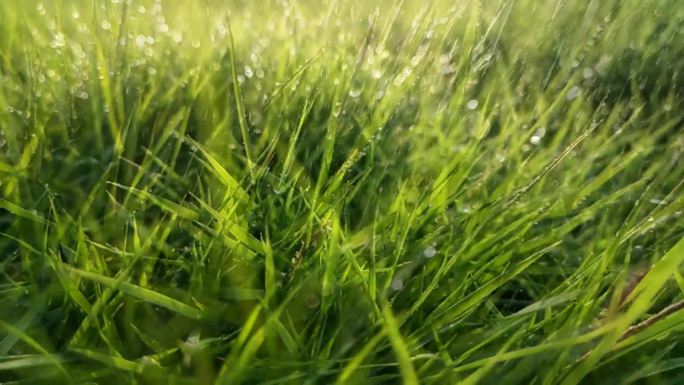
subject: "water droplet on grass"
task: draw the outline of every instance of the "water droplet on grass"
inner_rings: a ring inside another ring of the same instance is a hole
[[[307,307],[311,309],[318,307],[320,303],[320,299],[319,298],[316,294],[310,293],[304,298],[304,302]]]
[[[467,108],[470,110],[474,110],[478,107],[479,103],[478,100],[472,99],[467,102]]]
[[[65,38],[64,34],[60,33],[56,33],[54,36],[53,40],[49,44],[51,48],[61,48],[65,46]]]
[[[145,43],[146,43],[146,39],[144,35],[137,35],[135,39],[135,41],[136,45],[140,47],[144,47]]]
[[[537,135],[533,135],[530,139],[530,143],[534,145],[538,145],[541,141],[541,137]]]
[[[566,100],[570,101],[573,100],[579,96],[581,91],[580,87],[576,86],[573,86],[573,87],[569,89],[566,95]]]
[[[585,67],[583,70],[583,75],[584,79],[589,79],[593,77],[594,75],[594,71],[589,67]]]
[[[459,204],[458,210],[459,212],[464,214],[468,214],[472,212],[472,208],[470,204],[464,203],[460,205]]]
[[[397,291],[401,290],[404,286],[404,283],[402,279],[400,278],[396,278],[392,281],[391,286],[391,288]]]
[[[254,74],[253,70],[252,69],[249,65],[246,65],[244,68],[244,73],[247,78],[252,78]]]
[[[351,89],[349,92],[349,96],[353,98],[356,98],[360,96],[361,94],[361,90],[359,89],[360,90]]]
[[[536,145],[540,144],[542,139],[545,135],[546,131],[545,127],[541,127],[536,130],[534,134],[530,139],[530,143],[534,145]]]
[[[434,257],[435,256],[437,252],[436,248],[432,246],[428,246],[423,252],[424,257],[429,259]]]
[[[105,20],[101,22],[101,28],[105,30],[110,30],[112,26],[110,22],[106,20]]]

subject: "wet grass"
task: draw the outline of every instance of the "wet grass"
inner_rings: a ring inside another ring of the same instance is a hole
[[[683,382],[684,192],[682,83],[684,9],[677,0],[432,2],[200,1],[9,1],[0,2],[0,382],[7,384],[51,383],[144,384],[575,384],[594,383],[675,384]]]

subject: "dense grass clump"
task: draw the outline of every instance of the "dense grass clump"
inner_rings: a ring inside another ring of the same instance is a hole
[[[2,384],[540,384],[684,384],[684,131],[684,8],[680,0],[316,1],[7,0],[0,2],[0,376]]]

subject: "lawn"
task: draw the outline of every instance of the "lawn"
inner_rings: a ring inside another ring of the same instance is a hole
[[[42,0],[0,0],[0,384],[408,384],[574,385],[579,384],[684,384],[684,3],[680,0],[399,0]]]

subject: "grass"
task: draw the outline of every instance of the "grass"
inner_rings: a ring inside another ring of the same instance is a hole
[[[683,124],[684,9],[678,0],[540,1],[533,0],[461,1],[176,1],[122,0],[30,1],[0,1],[0,381],[4,384],[563,384],[677,384],[684,381],[684,201]]]

